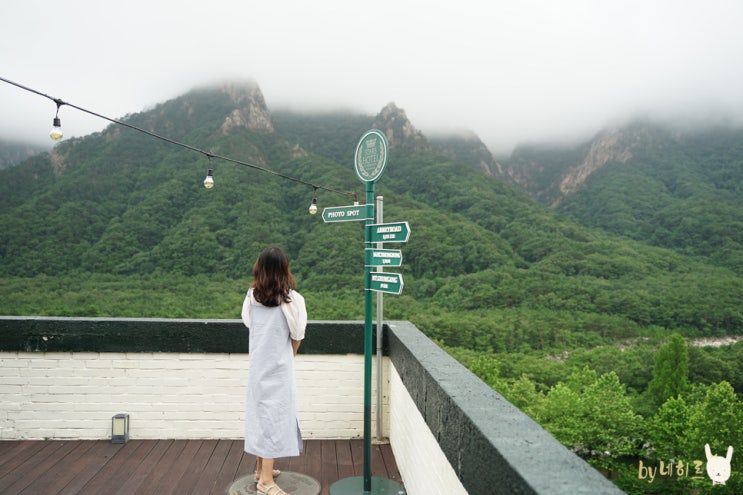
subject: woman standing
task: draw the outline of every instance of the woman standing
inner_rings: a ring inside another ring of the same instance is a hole
[[[269,247],[262,252],[253,266],[253,281],[244,301],[242,309],[242,320],[249,329],[249,354],[250,364],[247,391],[246,424],[244,451],[257,457],[256,479],[258,492],[268,495],[289,495],[278,487],[274,479],[281,472],[274,469],[274,459],[282,457],[298,456],[303,447],[297,416],[294,358],[304,336],[307,320],[307,314],[304,299],[295,289],[296,281],[290,270],[287,255],[279,247]]]

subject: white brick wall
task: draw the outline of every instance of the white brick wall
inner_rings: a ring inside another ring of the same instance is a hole
[[[393,365],[389,364],[390,412],[390,440],[392,449],[408,495],[468,495],[466,491],[416,406]]]
[[[111,438],[111,416],[122,411],[130,414],[130,437],[140,439],[159,439],[242,438],[245,404],[245,390],[249,365],[248,354],[160,353],[38,353],[0,352],[0,439],[33,439],[56,438],[95,439]],[[298,402],[300,425],[305,438],[350,438],[363,436],[363,391],[364,357],[357,355],[300,355],[296,362]],[[384,358],[383,410],[389,410],[389,360]],[[372,423],[376,418],[376,391],[372,390]],[[383,422],[388,436],[388,415],[385,411]],[[373,381],[376,388],[376,370]]]

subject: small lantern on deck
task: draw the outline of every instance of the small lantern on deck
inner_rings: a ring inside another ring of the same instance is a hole
[[[126,443],[129,439],[129,414],[125,413],[120,413],[112,416],[112,434],[111,439],[113,444],[119,444]]]

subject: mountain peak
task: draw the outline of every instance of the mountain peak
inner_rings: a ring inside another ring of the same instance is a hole
[[[235,82],[224,83],[219,87],[220,91],[228,95],[237,106],[225,119],[220,129],[223,134],[228,134],[233,128],[244,127],[252,131],[272,133],[274,129],[270,113],[261,90],[257,83],[253,81]]]
[[[679,139],[678,133],[655,123],[640,120],[618,127],[606,128],[588,140],[577,144],[559,144],[525,145],[517,147],[499,175],[518,185],[524,189],[535,199],[554,208],[558,207],[565,198],[576,193],[595,172],[604,168],[621,165],[635,160],[638,152],[650,149],[659,150],[672,144]]]
[[[470,130],[462,129],[456,132],[443,135],[432,136],[430,140],[433,150],[438,153],[451,159],[459,162],[468,164],[480,170],[487,176],[494,176],[497,174],[503,174],[503,169],[501,164],[496,161],[492,154],[481,140],[477,134]]]
[[[382,130],[386,136],[391,149],[404,149],[410,151],[419,151],[428,149],[428,144],[422,133],[412,125],[405,112],[405,111],[396,106],[394,102],[389,102],[374,119],[373,127]]]

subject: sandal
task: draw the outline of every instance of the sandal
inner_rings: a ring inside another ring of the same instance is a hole
[[[281,471],[277,469],[274,469],[273,472],[273,476],[274,478],[278,477],[281,473]],[[260,478],[260,473],[259,471],[255,471],[255,479],[257,482]]]
[[[257,492],[266,495],[290,495],[279,487],[275,483],[269,486],[264,485],[259,481],[257,484]]]

